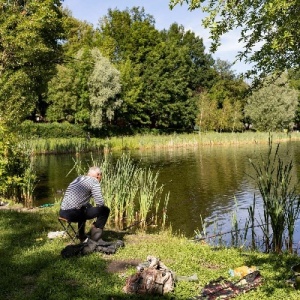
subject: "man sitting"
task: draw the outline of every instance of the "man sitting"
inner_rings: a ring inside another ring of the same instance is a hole
[[[110,210],[109,208],[105,206],[105,202],[102,193],[100,183],[102,177],[102,173],[99,167],[96,166],[89,168],[87,175],[79,176],[69,184],[61,204],[59,215],[71,222],[78,222],[79,238],[82,243],[87,237],[85,233],[85,228],[86,220],[97,218],[95,222],[93,222],[90,232],[90,239],[96,242],[100,240],[103,230],[109,216]],[[90,202],[91,198],[94,199],[96,206],[92,206]]]

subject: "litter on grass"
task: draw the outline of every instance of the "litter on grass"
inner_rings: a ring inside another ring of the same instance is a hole
[[[50,239],[54,239],[60,237],[65,237],[66,235],[65,231],[57,231],[53,232],[49,232],[48,234],[48,238]]]

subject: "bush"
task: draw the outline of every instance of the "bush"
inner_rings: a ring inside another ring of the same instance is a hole
[[[86,133],[84,129],[79,125],[71,124],[67,122],[59,123],[56,122],[52,123],[35,123],[29,120],[25,120],[18,129],[20,135],[26,138],[30,137],[41,138],[58,138],[85,137]]]
[[[13,133],[4,123],[0,121],[0,195],[17,203],[22,203],[26,206],[29,206],[32,202],[32,196],[35,184],[36,176],[34,172],[31,157],[31,152],[27,145],[20,140],[19,136]]]

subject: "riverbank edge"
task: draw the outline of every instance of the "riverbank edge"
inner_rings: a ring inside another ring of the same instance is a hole
[[[236,281],[239,279],[230,277],[229,270],[245,265],[258,267],[264,280],[263,285],[257,289],[238,297],[242,299],[285,299],[286,295],[291,299],[299,299],[299,293],[288,283],[292,275],[291,267],[299,262],[299,256],[287,254],[278,255],[254,252],[241,248],[212,247],[207,244],[192,241],[179,234],[173,234],[170,228],[155,234],[149,234],[142,232],[119,232],[106,228],[103,240],[122,239],[126,245],[115,254],[111,255],[96,253],[83,257],[64,260],[60,257],[60,252],[69,242],[61,239],[51,240],[47,239],[47,232],[61,230],[57,220],[57,207],[29,210],[16,208],[0,209],[0,230],[2,238],[1,244],[2,254],[0,258],[1,270],[6,270],[6,279],[3,284],[4,294],[4,299],[23,299],[25,293],[30,299],[46,299],[51,290],[51,298],[68,299],[60,294],[63,289],[71,293],[75,292],[72,297],[76,294],[83,299],[89,295],[89,299],[141,299],[124,295],[123,288],[127,277],[136,272],[137,264],[145,261],[148,255],[159,257],[166,265],[179,275],[190,276],[197,273],[198,282],[179,282],[170,297],[164,299],[189,299],[200,294],[203,287],[209,282],[221,276],[230,280]],[[3,251],[13,242],[14,246],[13,251]],[[14,287],[17,279],[18,285],[18,291]],[[14,262],[23,267],[18,269]],[[14,277],[13,282],[8,281],[10,277]],[[83,266],[91,266],[88,271]],[[80,288],[83,283],[86,289]],[[90,293],[96,291],[94,295]]]

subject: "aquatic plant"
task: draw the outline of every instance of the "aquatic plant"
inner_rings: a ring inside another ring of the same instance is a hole
[[[255,176],[251,178],[256,182],[262,198],[263,204],[263,215],[259,221],[264,236],[265,248],[267,252],[272,251],[278,253],[282,252],[284,236],[287,231],[288,237],[288,250],[292,253],[293,237],[295,222],[299,215],[300,209],[300,199],[296,192],[296,185],[292,185],[292,176],[293,162],[291,161],[286,163],[278,156],[279,143],[274,152],[272,142],[270,138],[269,145],[269,150],[266,159],[262,158],[260,164],[256,164],[251,159],[250,162],[255,171]],[[252,215],[254,213],[250,211]]]
[[[91,157],[92,165],[99,165],[103,174],[101,185],[106,204],[110,209],[111,213],[107,224],[119,229],[122,229],[134,226],[145,229],[150,222],[158,223],[158,215],[162,215],[161,225],[165,227],[167,207],[169,199],[169,194],[168,192],[162,202],[163,186],[158,184],[158,172],[154,172],[150,169],[141,168],[131,159],[129,155],[124,154],[115,161],[110,153],[99,155],[97,158]],[[78,155],[74,161],[74,166],[71,170],[75,169],[77,174],[81,174],[85,167]]]

